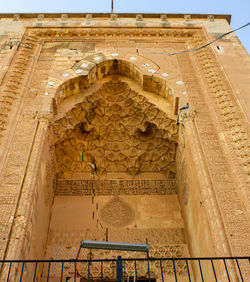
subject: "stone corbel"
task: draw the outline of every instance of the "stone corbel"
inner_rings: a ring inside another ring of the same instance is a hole
[[[37,17],[37,21],[43,21],[45,17],[44,14],[39,14]]]
[[[185,22],[190,22],[191,20],[191,15],[187,14],[189,15],[184,15],[184,18]]]
[[[118,15],[113,13],[110,15],[110,20],[113,21],[117,21],[118,17]]]
[[[137,14],[136,17],[136,22],[142,22],[143,20],[143,15],[139,14]]]
[[[20,15],[18,14],[14,14],[13,17],[13,21],[19,21],[20,19]]]
[[[68,20],[68,14],[61,14],[61,20],[65,21]]]
[[[208,15],[207,18],[209,22],[214,22],[214,16],[212,15]]]

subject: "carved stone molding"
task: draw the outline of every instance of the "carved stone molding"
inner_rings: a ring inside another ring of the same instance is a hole
[[[238,162],[244,173],[249,185],[250,180],[250,168],[249,164],[250,154],[249,150],[250,146],[249,139],[250,141],[249,127],[238,104],[238,103],[235,99],[233,91],[225,75],[221,69],[215,56],[210,48],[204,48],[198,51],[197,56],[200,63],[207,82],[210,93],[210,96],[214,103],[215,110],[217,111],[219,117],[222,121],[221,125],[225,128],[224,132],[230,137],[230,143],[233,147],[238,159]],[[194,48],[203,45],[206,40],[202,34],[198,34],[194,37],[193,44]]]
[[[129,31],[125,31],[121,28],[72,28],[59,29],[57,28],[44,28],[40,28],[32,29],[27,29],[28,34],[42,38],[63,38],[68,39],[66,38],[81,37],[89,37],[93,38],[98,37],[107,37],[105,38],[114,37],[128,37],[128,35],[135,37],[162,37],[183,38],[191,38],[195,33],[195,29],[190,30],[189,28],[165,30],[167,29],[146,28],[142,30],[138,30],[137,28],[130,28]],[[198,30],[201,28],[195,28]]]
[[[32,37],[26,36],[22,41],[18,50],[9,69],[7,74],[4,79],[0,88],[1,93],[0,100],[0,146],[1,144],[2,138],[8,128],[10,121],[9,117],[11,112],[15,109],[17,112],[16,104],[20,103],[21,97],[27,86],[27,75],[32,65],[31,57],[34,53],[36,49],[37,43],[37,37]],[[26,48],[28,44],[29,48]]]

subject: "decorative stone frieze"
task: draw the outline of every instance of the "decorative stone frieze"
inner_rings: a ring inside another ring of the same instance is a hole
[[[92,195],[93,190],[96,196],[121,195],[172,195],[177,194],[176,179],[168,180],[130,180],[68,180],[58,179],[56,183],[55,194],[59,196],[69,196],[73,195],[75,196]]]

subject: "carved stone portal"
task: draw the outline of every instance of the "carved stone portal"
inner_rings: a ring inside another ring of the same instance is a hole
[[[143,96],[130,89],[127,83],[117,80],[112,79],[102,85],[99,90],[85,98],[81,103],[77,104],[61,118],[55,121],[54,126],[54,139],[56,159],[56,171],[59,179],[70,179],[73,173],[89,172],[93,169],[90,164],[95,164],[98,176],[110,172],[123,172],[133,176],[142,172],[158,172],[166,174],[168,178],[175,179],[175,155],[177,140],[177,131],[176,122],[150,102]]]

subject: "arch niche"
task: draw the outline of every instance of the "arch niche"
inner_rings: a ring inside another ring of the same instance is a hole
[[[123,61],[113,60],[101,64],[89,71],[89,75],[76,77],[65,82],[59,87],[55,96],[54,143],[56,166],[56,175],[58,179],[75,179],[89,176],[88,174],[94,171],[97,177],[108,177],[111,173],[113,178],[126,177],[138,177],[144,173],[159,173],[167,179],[175,179],[175,154],[177,142],[177,133],[176,118],[173,114],[173,105],[169,95],[162,95],[158,92],[163,88],[170,93],[171,89],[165,85],[163,80],[154,85],[155,81],[151,80],[146,76],[142,76],[139,70],[133,64]],[[158,94],[147,91],[142,89],[150,89]],[[123,69],[126,75],[124,76]]]
[[[57,90],[54,101],[54,120],[53,124],[54,140],[54,154],[56,177],[55,197],[53,206],[46,253],[46,257],[60,258],[60,252],[73,256],[81,240],[135,242],[139,239],[144,242],[147,237],[152,247],[151,256],[188,256],[187,246],[184,234],[184,227],[179,204],[176,185],[176,152],[178,136],[176,117],[173,113],[173,105],[170,98],[160,94],[162,87],[160,80],[158,87],[152,85],[156,82],[142,75],[133,67],[134,75],[127,75],[118,69],[127,69],[121,62],[109,61],[110,71],[103,70],[103,65],[96,67],[85,76],[79,76],[65,82]],[[113,258],[116,254],[108,253],[106,257]],[[103,253],[95,253],[96,258]],[[171,89],[164,86],[165,91]],[[87,253],[81,254],[86,258]],[[155,90],[150,92],[146,89]]]
[[[71,179],[94,171],[99,178],[110,173],[117,173],[119,178],[120,173],[133,177],[142,173],[161,173],[170,179],[175,179],[175,153],[177,141],[177,133],[176,122],[166,113],[158,109],[159,108],[142,95],[134,91],[130,88],[129,84],[117,77],[111,76],[98,90],[91,94],[83,95],[81,102],[77,103],[69,110],[60,114],[54,123],[54,140],[56,163],[56,171],[58,179]]]

